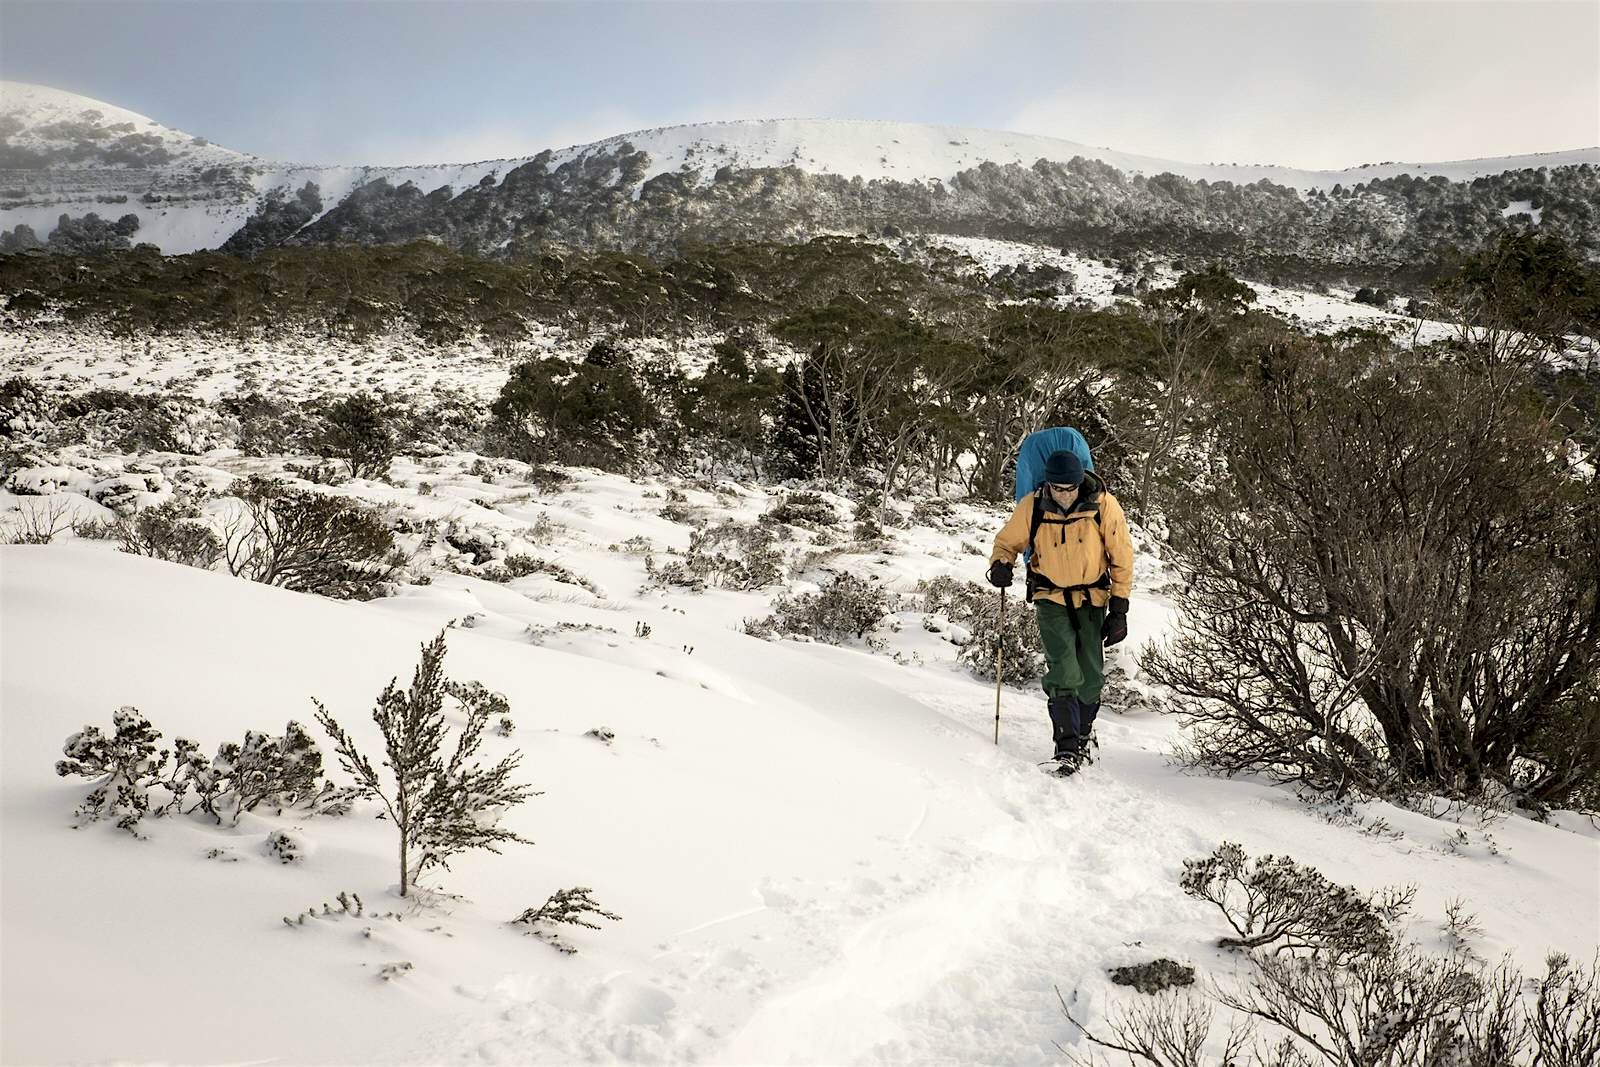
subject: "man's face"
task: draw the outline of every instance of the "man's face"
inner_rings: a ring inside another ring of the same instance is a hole
[[[1080,486],[1055,483],[1047,483],[1053,500],[1059,507],[1068,507],[1075,501]]]

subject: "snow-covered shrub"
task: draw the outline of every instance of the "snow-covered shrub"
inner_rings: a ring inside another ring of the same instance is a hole
[[[1507,961],[1491,969],[1461,956],[1431,956],[1406,943],[1381,952],[1356,956],[1250,954],[1250,969],[1237,984],[1210,983],[1203,991],[1209,1001],[1193,994],[1157,996],[1112,1010],[1105,1033],[1090,1032],[1062,999],[1063,1012],[1094,1046],[1117,1054],[1117,1062],[1143,1062],[1164,1067],[1204,1067],[1217,1063],[1263,1067],[1451,1065],[1455,1067],[1585,1067],[1600,1060],[1600,970],[1574,967],[1566,956],[1551,955],[1543,977],[1530,982]],[[1236,1014],[1228,1034],[1212,1038],[1214,1002]],[[1076,1063],[1102,1063],[1098,1057],[1072,1057]]]
[[[68,737],[62,749],[66,757],[55,765],[58,776],[76,775],[101,779],[77,813],[84,822],[115,816],[118,827],[132,831],[143,815],[203,812],[221,824],[227,816],[235,825],[243,813],[260,807],[337,815],[348,809],[348,798],[322,778],[322,756],[311,736],[297,723],[290,721],[282,738],[249,730],[241,743],[224,743],[212,760],[202,755],[197,742],[178,736],[171,750],[156,748],[161,735],[135,707],[124,707],[114,715],[115,733],[110,738],[94,725]]]
[[[279,455],[311,449],[311,440],[317,429],[314,413],[306,405],[251,392],[225,397],[217,403],[218,410],[237,424],[237,446],[246,456]]]
[[[351,499],[290,486],[279,480],[255,476],[236,482],[231,491],[243,505],[224,527],[225,557],[231,574],[283,588],[348,599],[370,599],[398,574],[405,560],[396,552],[393,533],[375,510]]]
[[[507,543],[504,534],[497,530],[480,526],[468,527],[453,525],[445,532],[443,539],[448,546],[469,557],[471,566],[478,567],[506,555]]]
[[[745,591],[751,591],[782,582],[785,577],[785,559],[777,544],[777,536],[771,526],[762,523],[744,524],[731,519],[711,524],[695,531],[690,535],[688,562],[691,571],[704,577],[711,585]],[[713,551],[725,547],[727,552]]]
[[[1314,868],[1303,866],[1286,856],[1263,856],[1251,862],[1240,845],[1225,842],[1206,858],[1185,861],[1180,885],[1186,894],[1215,904],[1237,935],[1218,940],[1221,947],[1249,949],[1272,946],[1275,951],[1322,950],[1345,955],[1386,950],[1394,938],[1393,924],[1409,907],[1410,893],[1394,894],[1379,901],[1352,888],[1333,883]]]
[[[949,528],[955,525],[954,507],[948,500],[938,497],[930,497],[915,501],[908,519],[913,526],[929,526],[942,529]]]
[[[498,853],[500,843],[527,841],[498,822],[503,811],[538,794],[529,787],[509,780],[521,759],[517,752],[486,768],[473,760],[489,718],[507,714],[507,701],[476,683],[452,683],[444,677],[445,638],[443,632],[421,650],[423,654],[408,690],[400,690],[393,679],[379,695],[372,716],[384,739],[388,783],[319,700],[317,721],[334,741],[342,768],[355,779],[352,796],[379,801],[398,834],[400,894],[405,897],[418,877],[434,865],[447,869],[450,856],[479,847]],[[446,697],[455,701],[465,718],[452,753],[444,754]]]
[[[878,586],[851,574],[838,574],[817,592],[777,597],[773,603],[774,613],[761,620],[746,620],[745,631],[753,636],[768,638],[783,635],[803,636],[829,643],[842,643],[853,638],[872,640],[867,636],[886,622],[893,608],[890,594]]]
[[[685,493],[675,488],[667,488],[666,502],[659,513],[660,517],[667,521],[685,525],[698,525],[704,521],[705,509],[690,504]]]
[[[269,832],[263,842],[262,849],[265,854],[283,864],[302,863],[308,858],[312,851],[309,843],[299,830],[279,828]]]
[[[151,467],[131,465],[128,469],[114,476],[96,481],[87,491],[89,498],[120,515],[130,515],[142,505],[152,503],[152,498],[166,490],[167,486],[166,480],[159,470]]]
[[[536,574],[544,574],[559,582],[580,587],[598,597],[602,595],[598,587],[589,579],[560,564],[523,553],[513,553],[505,557],[503,561],[490,565],[479,572],[478,576],[490,581],[503,583]]]
[[[786,494],[770,508],[763,518],[767,521],[805,527],[829,527],[839,525],[839,517],[833,506],[820,493],[801,490]]]
[[[301,479],[314,485],[331,486],[339,486],[347,483],[350,479],[345,466],[338,461],[319,461],[306,463],[288,462],[284,464],[286,471]]]
[[[0,384],[0,439],[21,440],[40,440],[53,428],[56,405],[52,397],[36,384],[17,375]]]
[[[782,582],[785,572],[783,555],[775,546],[776,535],[769,528],[728,520],[722,523],[702,526],[691,534],[688,552],[681,558],[657,569],[652,555],[647,552],[645,559],[646,570],[651,579],[644,588],[676,586],[699,592],[708,586],[751,591]],[[715,551],[717,546],[728,546],[729,552]]]
[[[150,790],[163,784],[162,773],[170,754],[156,745],[162,735],[136,707],[124,706],[113,715],[114,733],[108,737],[98,727],[90,725],[68,737],[63,746],[64,758],[54,765],[58,776],[76,775],[97,780],[95,786],[75,813],[82,823],[115,817],[117,827],[131,833],[150,808]]]
[[[1001,669],[1004,677],[1019,686],[1033,685],[1045,670],[1044,652],[1032,609],[1013,597],[1008,604],[1003,623],[999,616],[998,592],[992,587],[947,576],[941,576],[918,583],[917,592],[923,596],[923,609],[929,616],[942,616],[969,635],[956,657],[978,677],[990,681],[994,680],[997,650],[1001,657]]]
[[[58,464],[53,465],[21,467],[12,471],[4,486],[6,490],[17,496],[46,496],[62,492],[77,491],[86,492],[94,483],[94,477],[74,467]]]
[[[620,922],[621,916],[601,909],[592,897],[592,888],[579,886],[556,891],[538,908],[529,908],[510,923],[526,927],[528,932],[565,954],[575,954],[577,949],[562,939],[558,932],[549,928],[560,925],[577,926],[598,930],[603,928],[591,919],[596,917]]]
[[[199,517],[199,512],[192,502],[174,499],[138,512],[130,517],[121,517],[113,524],[114,536],[120,540],[122,551],[209,570],[222,556],[225,548],[222,538]]]
[[[57,408],[56,421],[66,439],[98,449],[128,453],[150,451],[181,451],[178,431],[185,413],[195,410],[196,403],[190,399],[141,394],[106,388],[97,388],[66,398]]]
[[[1164,995],[1112,1009],[1101,1034],[1089,1031],[1062,997],[1062,1012],[1096,1049],[1160,1067],[1195,1067],[1215,1063],[1265,1067],[1454,1065],[1458,1067],[1576,1067],[1600,1062],[1600,963],[1576,968],[1565,955],[1550,955],[1543,978],[1529,982],[1507,960],[1492,969],[1466,953],[1432,955],[1388,932],[1374,938],[1358,929],[1355,936],[1302,939],[1291,935],[1245,947],[1246,970],[1235,979],[1214,979],[1196,994]],[[1242,872],[1242,853],[1216,862],[1226,846],[1208,859],[1185,864],[1184,889],[1203,865]],[[1212,1038],[1214,1003],[1229,1010],[1234,1020],[1227,1034]],[[1292,877],[1300,887],[1333,885],[1319,873],[1303,867]],[[1263,928],[1269,921],[1241,921],[1229,914],[1234,930]],[[1370,929],[1372,917],[1387,923],[1381,907],[1355,925]],[[1393,901],[1406,899],[1407,893],[1391,889],[1375,895]],[[1073,1057],[1076,1063],[1100,1063],[1098,1056]],[[1256,904],[1271,912],[1269,898],[1256,897]]]
[[[488,414],[488,406],[475,396],[461,389],[451,389],[435,386],[429,393],[430,402],[425,408],[396,404],[390,415],[398,440],[404,441],[407,454],[434,455],[473,449],[480,447]]]
[[[174,451],[185,454],[196,455],[220,448],[235,447],[240,437],[240,425],[237,419],[223,414],[208,406],[187,407],[182,406],[170,430]]]
[[[189,754],[187,780],[195,789],[198,801],[192,809],[211,815],[219,824],[227,817],[235,826],[243,814],[261,807],[274,809],[276,815],[290,809],[339,813],[347,810],[348,798],[323,779],[323,757],[313,738],[298,722],[290,721],[281,737],[255,731],[246,731],[242,742],[225,742],[209,762]]]
[[[855,541],[872,544],[882,542],[886,536],[879,509],[871,506],[858,507],[851,534]]]
[[[673,587],[683,589],[693,593],[703,593],[707,585],[706,578],[694,570],[687,561],[679,559],[670,561],[663,566],[658,566],[653,555],[646,554],[644,561],[644,568],[648,580],[640,592],[660,588]]]

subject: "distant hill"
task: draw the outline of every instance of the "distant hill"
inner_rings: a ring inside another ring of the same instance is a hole
[[[1227,258],[1258,269],[1382,275],[1416,269],[1457,248],[1475,248],[1510,224],[1564,235],[1591,261],[1600,261],[1600,148],[1442,163],[1382,163],[1336,171],[1307,171],[1267,165],[1195,164],[1149,158],[1041,136],[943,126],[836,120],[769,120],[709,123],[641,131],[523,158],[416,167],[320,166],[275,162],[217,146],[116,106],[58,90],[0,82],[0,251],[39,246],[68,253],[151,243],[170,254],[211,248],[246,254],[286,244],[392,243],[425,238],[492,259],[533,254],[550,243],[664,253],[686,244],[751,239],[801,240],[827,232],[944,233],[1005,238],[1111,254],[1134,251]]]

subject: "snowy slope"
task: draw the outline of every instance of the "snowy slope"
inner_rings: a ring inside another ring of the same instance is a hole
[[[7,81],[0,83],[0,124],[8,129],[7,140],[11,147],[43,152],[62,151],[82,144],[91,150],[79,157],[52,160],[51,166],[65,169],[128,166],[127,162],[107,158],[107,154],[123,136],[145,137],[173,158],[161,165],[230,166],[254,161],[255,157],[213,144],[200,137],[166,127],[148,117],[112,104],[46,86]]]
[[[451,573],[372,604],[333,602],[114,552],[102,542],[0,547],[0,965],[0,1061],[196,1062],[1055,1062],[1073,1036],[1054,999],[1057,985],[1092,1020],[1134,995],[1109,984],[1105,968],[1166,954],[1222,975],[1234,964],[1212,947],[1220,920],[1176,888],[1181,862],[1234,839],[1253,853],[1286,852],[1354,885],[1418,884],[1416,935],[1434,944],[1445,903],[1461,897],[1486,931],[1477,951],[1537,967],[1550,947],[1587,959],[1600,945],[1600,835],[1512,818],[1487,826],[1364,804],[1357,815],[1389,823],[1387,834],[1320,818],[1281,788],[1182,775],[1163,758],[1176,730],[1138,680],[1130,647],[1114,653],[1100,764],[1064,783],[1037,772],[1049,729],[1034,691],[1006,690],[1000,747],[993,745],[994,692],[954,664],[955,645],[908,610],[882,652],[746,637],[739,621],[768,611],[771,593],[647,591],[641,555],[611,547],[641,535],[661,554],[686,547],[691,527],[659,515],[663,486],[578,470],[562,491],[534,490],[506,463],[491,481],[464,456],[397,464],[392,484],[356,482],[342,490],[407,512],[542,540],[541,551],[594,581],[598,595],[538,575],[502,586]],[[409,676],[419,644],[450,622],[448,672],[507,694],[518,729],[486,743],[491,758],[519,746],[525,779],[544,792],[507,818],[537,844],[457,861],[431,907],[396,898],[388,826],[367,819],[247,817],[236,831],[182,818],[146,821],[149,841],[134,841],[104,825],[67,829],[86,784],[50,772],[64,736],[133,703],[164,730],[214,744],[311,715],[315,695],[372,748],[371,699],[392,675]],[[897,531],[894,549],[829,560],[904,593],[921,576],[975,576],[999,513],[957,506],[954,524]],[[573,936],[580,954],[565,958],[504,922],[568,885],[585,885],[623,921]],[[1160,637],[1170,620],[1157,563],[1140,557],[1129,646]],[[715,493],[682,485],[689,506],[750,521],[769,506],[769,492],[723,483]],[[397,919],[314,918],[292,928],[281,921],[346,891]],[[263,462],[221,452],[206,459],[149,457],[169,473],[263,469]],[[267,833],[295,827],[312,850],[304,864],[282,866],[262,852]],[[92,515],[99,507],[78,496],[0,497],[0,512],[66,501]],[[413,968],[390,983],[376,973],[403,960]]]

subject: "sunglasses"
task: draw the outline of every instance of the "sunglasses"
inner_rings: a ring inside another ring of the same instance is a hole
[[[1050,489],[1057,492],[1066,493],[1075,491],[1080,487],[1076,484],[1047,483]]]

